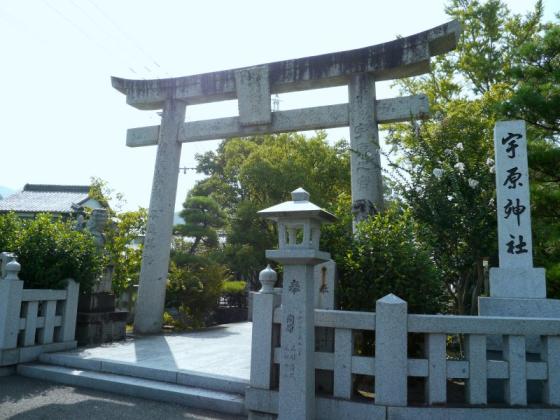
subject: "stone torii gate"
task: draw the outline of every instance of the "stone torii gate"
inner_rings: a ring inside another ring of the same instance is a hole
[[[176,78],[149,80],[129,80],[112,77],[112,86],[126,95],[128,104],[142,110],[163,110],[161,125],[129,129],[127,135],[127,146],[132,147],[158,145],[150,202],[147,231],[144,246],[134,329],[138,333],[155,333],[161,330],[181,149],[182,143],[294,131],[299,131],[350,126],[351,164],[351,185],[354,219],[358,221],[383,208],[383,197],[379,147],[378,124],[408,120],[425,116],[428,112],[427,98],[422,95],[376,100],[375,82],[419,75],[429,71],[430,57],[447,52],[455,48],[460,30],[459,22],[453,21],[426,31],[389,42],[364,48],[248,67]],[[348,103],[285,111],[272,112],[270,94],[282,93],[330,87],[348,85]],[[190,105],[237,99],[240,116],[189,122],[185,122],[185,108]]]

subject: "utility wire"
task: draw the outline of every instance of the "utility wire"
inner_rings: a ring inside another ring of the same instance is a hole
[[[70,0],[74,7],[76,7],[81,13],[87,17],[87,18],[93,25],[99,29],[99,31],[104,33],[111,37],[111,34],[101,25],[82,7],[79,4],[76,0]],[[145,70],[149,73],[152,73],[151,69],[147,66],[143,66]]]
[[[139,42],[134,38],[122,29],[101,7],[92,0],[87,0],[91,5],[96,8],[99,13],[109,22],[113,25],[113,26],[121,35],[124,38],[129,42],[142,54],[154,65],[161,70],[163,69],[156,59],[143,48]],[[168,76],[170,74],[166,72]]]
[[[86,16],[100,31],[106,33],[110,37],[113,35],[109,32],[96,20],[83,8],[74,0],[69,1]],[[134,74],[138,74],[135,69],[127,65],[128,69]],[[143,67],[148,73],[152,73],[151,69],[143,64]],[[119,54],[119,57],[124,64],[128,61],[124,59]]]
[[[72,20],[46,0],[43,0],[44,4],[49,8],[62,19],[80,33],[88,40],[99,48],[100,50],[122,62],[129,70],[135,74],[137,74],[137,72],[125,62],[121,56],[117,55],[93,38],[84,30]]]

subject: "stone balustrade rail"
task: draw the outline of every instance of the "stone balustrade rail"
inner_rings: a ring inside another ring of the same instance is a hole
[[[3,269],[4,274],[0,279],[0,366],[8,366],[35,360],[41,353],[71,349],[76,347],[75,335],[79,286],[74,280],[68,278],[66,288],[61,290],[41,289],[23,289],[23,282],[18,277],[20,266],[11,255],[3,253]]]
[[[315,327],[334,329],[334,351],[315,351],[315,370],[331,371],[334,379],[332,395],[317,394],[317,411],[321,418],[334,418],[349,409],[355,414],[362,412],[367,418],[384,418],[390,407],[403,407],[398,410],[411,409],[409,398],[409,377],[423,378],[425,395],[424,407],[440,410],[444,407],[458,407],[456,403],[448,401],[449,380],[464,384],[464,400],[452,415],[468,415],[468,408],[498,411],[515,409],[516,415],[527,416],[527,412],[560,406],[560,319],[434,315],[408,314],[406,302],[391,294],[377,301],[375,313],[315,309]],[[247,406],[250,411],[277,414],[279,365],[282,356],[280,330],[282,311],[279,295],[256,293],[254,297],[251,387],[247,393]],[[354,375],[374,376],[373,401],[366,406],[356,395]],[[375,336],[371,356],[356,354],[355,337],[363,331],[373,331]],[[489,380],[503,380],[502,403],[489,404]],[[541,395],[539,404],[528,404],[528,381],[540,382]],[[526,344],[527,337],[541,337],[540,354],[528,354]],[[503,352],[492,351],[487,345],[496,335],[503,338]],[[421,346],[423,355],[408,355],[412,336]],[[462,342],[462,352],[451,352],[448,344],[452,337]]]

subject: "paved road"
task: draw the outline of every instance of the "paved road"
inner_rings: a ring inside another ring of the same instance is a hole
[[[105,419],[118,420],[164,420],[187,419],[206,420],[210,419],[239,420],[243,417],[226,416],[208,411],[190,409],[175,404],[152,401],[132,397],[122,396],[84,388],[67,386],[18,376],[0,377],[0,419],[35,420],[63,420],[67,419],[78,420],[101,420]]]

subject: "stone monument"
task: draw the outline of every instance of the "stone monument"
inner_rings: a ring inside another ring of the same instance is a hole
[[[378,124],[425,117],[428,112],[428,99],[423,95],[377,100],[375,92],[375,82],[424,74],[430,70],[430,58],[454,49],[460,32],[460,25],[456,20],[420,33],[381,44],[359,49],[277,62],[250,67],[176,78],[152,80],[129,80],[112,78],[113,87],[125,94],[128,105],[145,110],[163,110],[161,125],[127,130],[127,145],[131,147],[157,145],[157,150],[135,318],[135,331],[139,333],[155,333],[161,331],[179,166],[182,143],[294,131],[301,131],[348,126],[350,130],[352,210],[356,222],[383,208],[382,183],[379,151]],[[347,85],[348,89],[348,103],[293,110],[271,112],[271,94]],[[199,121],[185,122],[185,106],[220,101],[238,99],[239,116]]]
[[[109,264],[98,279],[91,292],[80,294],[79,298],[76,331],[76,339],[79,345],[99,344],[124,339],[126,335],[126,323],[129,312],[116,310],[115,303],[115,296],[112,290],[112,281],[113,265]],[[108,220],[107,209],[99,208],[93,210],[84,228],[93,235],[99,252],[103,252],[105,240],[104,230]]]
[[[545,269],[533,267],[533,253],[531,227],[526,128],[524,121],[504,121],[496,123],[494,134],[496,173],[499,261],[499,267],[490,269],[490,297],[479,297],[479,314],[486,316],[501,316],[555,318],[560,318],[560,300],[546,298],[546,290]],[[537,353],[539,344],[537,339],[527,341],[527,350]],[[499,340],[497,340],[493,347],[500,347]]]
[[[335,216],[309,202],[309,194],[300,188],[292,192],[292,201],[285,202],[258,212],[262,216],[275,220],[278,225],[279,247],[275,250],[266,250],[266,257],[284,266],[282,298],[281,353],[279,383],[279,419],[291,420],[315,418],[315,366],[314,362],[315,342],[314,315],[314,265],[330,260],[330,254],[319,250],[320,228],[322,223],[335,221]]]

